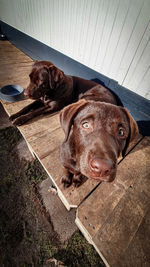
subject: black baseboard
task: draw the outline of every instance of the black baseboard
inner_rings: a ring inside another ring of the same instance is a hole
[[[110,89],[113,93],[117,95],[124,107],[128,108],[134,118],[138,122],[140,129],[141,133],[145,135],[150,135],[150,101],[124,87],[119,85],[118,82],[103,75],[82,64],[67,56],[52,48],[33,38],[5,23],[1,21],[0,24],[2,33],[4,33],[9,41],[26,54],[34,60],[47,60],[52,62],[58,67],[63,70],[66,74],[78,76],[90,80],[94,80]]]

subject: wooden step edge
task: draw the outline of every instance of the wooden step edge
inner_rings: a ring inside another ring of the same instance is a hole
[[[106,260],[103,255],[93,241],[91,236],[86,229],[78,217],[78,209],[77,209],[75,222],[77,226],[85,238],[95,249],[103,261],[106,266],[109,267],[110,267],[110,266]]]
[[[57,189],[58,195],[64,205],[69,212],[71,208],[77,208],[77,205],[70,205],[66,198],[65,197],[62,192],[58,187],[57,184],[55,184]]]
[[[87,241],[91,244],[92,244],[92,237],[91,236],[86,229],[80,220],[78,216],[78,209],[77,209],[75,222],[80,231],[82,232]]]
[[[49,179],[51,180],[55,187],[56,187],[59,198],[60,198],[67,210],[71,210],[69,209],[71,208],[68,202],[64,196],[61,192],[62,191],[58,188],[57,184],[53,178],[45,167],[44,165],[39,158],[37,154],[33,151],[33,152],[38,160],[39,160],[40,164],[41,164],[48,175]]]
[[[25,140],[29,150],[32,155],[35,160],[36,158],[35,154],[32,148],[28,142],[27,142],[25,138],[23,139]]]
[[[45,167],[41,160],[40,160],[38,156],[34,151],[30,145],[25,138],[24,138],[27,144],[32,155],[37,158],[44,169],[48,175],[49,178],[52,182],[56,188],[57,190],[58,195],[60,199],[68,211],[72,208],[77,208],[77,205],[70,205],[69,203],[62,192],[59,188],[56,182]]]

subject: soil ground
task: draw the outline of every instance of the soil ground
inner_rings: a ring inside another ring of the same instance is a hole
[[[38,160],[34,159],[28,154],[22,153],[24,150],[24,141],[18,130],[10,125],[8,118],[0,106],[0,266],[7,267],[50,266],[69,266],[94,267],[105,266],[93,247],[89,244],[78,230],[67,240],[64,243],[54,228],[53,219],[45,208],[39,196],[39,185],[43,180],[47,179],[47,175]]]

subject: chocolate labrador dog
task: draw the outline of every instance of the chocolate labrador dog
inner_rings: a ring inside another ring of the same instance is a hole
[[[35,101],[18,112],[9,117],[14,125],[18,126],[23,124],[36,116],[43,114],[49,113],[60,110],[65,106],[69,104],[78,100],[82,95],[85,91],[97,85],[94,81],[87,80],[74,76],[65,75],[63,71],[57,68],[53,63],[46,61],[38,61],[33,64],[32,69],[30,75],[29,73],[30,81],[29,85],[24,91],[24,95],[28,98],[35,100]],[[103,86],[103,90],[105,90],[107,95],[107,91]]]
[[[91,178],[96,180],[110,182],[114,180],[116,174],[117,164],[117,160],[121,153],[124,155],[135,138],[139,133],[137,124],[125,108],[116,105],[116,101],[113,95],[109,92],[105,93],[98,85],[84,94],[82,99],[73,104],[66,106],[60,113],[60,122],[65,134],[65,139],[60,149],[60,160],[64,168],[64,174],[62,178],[62,182],[66,188],[73,183],[75,186],[79,186],[85,178]]]

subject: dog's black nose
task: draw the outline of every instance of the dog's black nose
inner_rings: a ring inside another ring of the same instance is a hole
[[[109,175],[113,167],[113,162],[112,164],[111,160],[105,159],[95,158],[90,161],[90,165],[91,171],[95,173],[95,174],[99,174],[101,176],[105,176]]]

